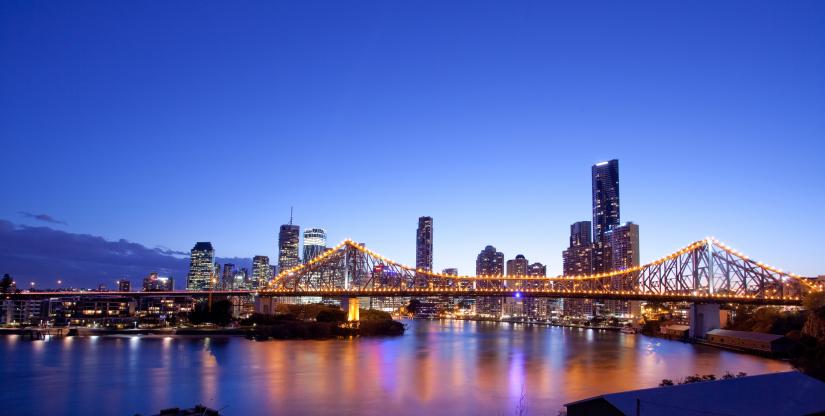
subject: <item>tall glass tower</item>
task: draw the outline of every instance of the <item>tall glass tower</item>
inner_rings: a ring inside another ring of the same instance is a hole
[[[187,277],[187,290],[209,290],[212,286],[212,280],[215,271],[214,254],[214,250],[211,242],[197,242],[191,251],[189,273]]]
[[[423,216],[418,219],[418,226],[416,234],[416,269],[421,269],[431,271],[433,266],[433,221],[432,217],[427,216]]]
[[[278,259],[279,271],[283,272],[300,264],[299,254],[300,226],[294,225],[290,223],[290,224],[281,225],[279,233],[278,252]]]
[[[598,273],[609,271],[611,267],[610,249],[606,247],[608,242],[605,236],[606,232],[620,225],[619,180],[619,171],[618,160],[614,159],[609,161],[598,163],[592,166],[592,196],[593,218],[592,224],[593,230],[593,272]]]

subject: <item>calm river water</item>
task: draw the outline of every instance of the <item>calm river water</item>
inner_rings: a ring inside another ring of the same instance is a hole
[[[657,386],[662,378],[679,378],[695,373],[745,372],[755,374],[788,370],[787,363],[690,344],[615,332],[500,323],[456,321],[407,321],[408,333],[395,338],[318,341],[279,341],[255,342],[240,338],[199,338],[96,337],[27,341],[15,336],[0,336],[0,404],[3,414],[49,414],[116,415],[153,414],[165,407],[205,404],[229,415],[268,414],[402,415],[443,414],[514,415],[523,391],[529,415],[556,415],[563,403],[607,392]]]

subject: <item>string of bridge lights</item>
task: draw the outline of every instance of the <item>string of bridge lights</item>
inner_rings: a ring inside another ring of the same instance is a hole
[[[359,244],[350,239],[346,239],[336,246],[306,263],[295,266],[278,274],[269,285],[273,285],[279,280],[325,260],[334,255],[341,249],[348,246],[381,261],[386,264],[400,268],[416,274],[439,279],[474,280],[552,281],[582,281],[603,279],[636,272],[652,266],[657,266],[701,247],[713,245],[732,255],[737,257],[746,262],[751,263],[765,270],[794,279],[819,292],[822,288],[809,282],[804,278],[797,274],[786,272],[780,269],[754,260],[713,237],[706,237],[656,260],[649,263],[621,270],[615,270],[610,272],[586,275],[562,276],[548,277],[519,275],[515,276],[504,276],[500,275],[486,276],[451,275],[413,267],[399,263]]]

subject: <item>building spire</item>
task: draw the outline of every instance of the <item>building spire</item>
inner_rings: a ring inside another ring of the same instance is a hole
[[[293,208],[291,205],[290,210],[290,220],[289,224],[292,225],[293,223]]]

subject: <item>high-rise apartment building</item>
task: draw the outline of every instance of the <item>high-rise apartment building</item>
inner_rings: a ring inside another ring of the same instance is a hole
[[[496,251],[495,247],[488,245],[478,254],[476,264],[476,276],[504,276],[504,256],[502,252]],[[495,297],[480,297],[476,299],[476,312],[478,315],[497,318],[501,317],[502,309],[502,302],[501,298]],[[484,283],[480,285],[490,285],[499,286],[497,283]],[[478,286],[475,288],[484,288]]]
[[[558,299],[554,299],[542,297],[525,297],[523,303],[523,312],[528,320],[545,321],[549,319],[553,305],[558,305]],[[547,266],[541,263],[537,262],[530,264],[527,268],[527,275],[531,277],[547,277]],[[548,288],[549,282],[539,282],[532,281],[524,286],[536,288]]]
[[[527,275],[529,263],[523,254],[519,254],[513,259],[508,260],[506,264],[506,270],[507,276],[518,276],[523,277]],[[503,299],[503,314],[512,317],[519,317],[524,315],[524,301],[520,295],[517,297],[511,297]],[[521,288],[525,286],[521,280],[514,281],[509,281],[505,280],[503,285],[513,288]]]
[[[418,225],[416,235],[416,269],[432,271],[433,263],[433,219],[427,216],[423,216],[418,218]]]
[[[600,273],[609,271],[612,263],[610,259],[611,251],[607,245],[605,233],[620,224],[619,181],[619,169],[618,160],[614,159],[609,161],[598,163],[592,166],[591,173],[592,177],[593,243],[593,273]]]
[[[476,264],[476,276],[504,276],[504,256],[502,252],[497,252],[494,246],[488,245],[478,254]]]
[[[626,223],[615,227],[605,233],[605,237],[611,252],[611,270],[625,270],[640,265],[639,236],[639,226],[631,222]],[[605,305],[608,312],[619,315],[626,315],[631,312],[630,307],[631,303],[628,301],[612,300],[606,300]],[[613,290],[634,290],[626,276],[617,276],[611,278],[610,287]]]
[[[190,264],[189,273],[187,277],[187,290],[209,290],[212,286],[212,280],[214,277],[214,269],[215,265],[214,260],[215,254],[211,242],[197,242],[191,251],[190,256]]]
[[[564,276],[576,276],[593,274],[593,248],[590,237],[590,227],[591,223],[588,221],[581,221],[571,225],[570,230],[570,244],[569,248],[563,251],[563,272]],[[593,314],[593,300],[589,299],[566,298],[562,300],[564,315],[571,316],[587,316]],[[575,283],[564,282],[558,289],[575,290]]]
[[[303,256],[303,261],[308,262],[324,253],[326,249],[326,243],[327,243],[325,230],[321,228],[309,228],[304,231]]]

